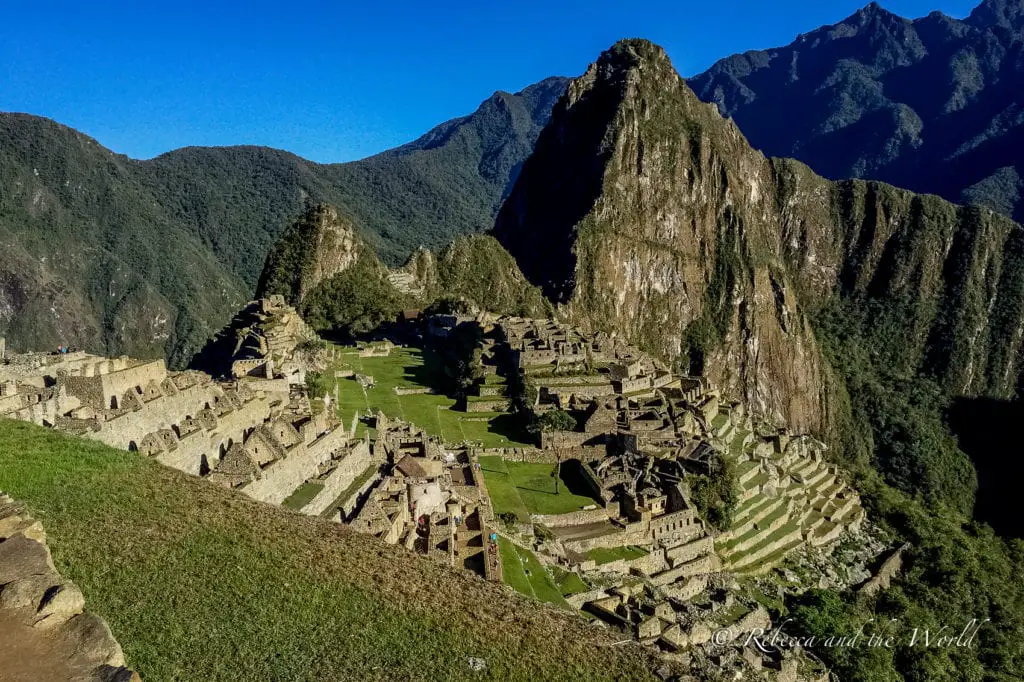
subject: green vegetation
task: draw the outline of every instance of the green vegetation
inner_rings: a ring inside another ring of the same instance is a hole
[[[399,311],[406,307],[410,301],[393,287],[387,279],[387,274],[376,258],[366,247],[362,247],[362,252],[358,260],[342,272],[318,284],[302,301],[299,311],[305,321],[316,330],[347,338],[374,330],[384,322],[393,320]]]
[[[587,557],[593,560],[598,564],[605,564],[622,559],[627,560],[635,559],[644,556],[649,553],[642,548],[634,546],[621,546],[623,547],[603,548],[598,548],[592,549],[587,552]]]
[[[337,412],[347,429],[357,411],[364,416],[372,411],[380,410],[390,417],[404,419],[449,443],[473,442],[482,443],[484,447],[522,447],[524,443],[511,421],[511,415],[475,412],[467,413],[453,409],[457,404],[456,400],[445,395],[429,393],[398,396],[394,389],[398,387],[410,389],[430,389],[443,384],[440,362],[434,352],[411,348],[395,348],[388,357],[360,357],[354,347],[337,346],[340,360],[328,369],[327,376],[332,377],[331,394],[335,382],[338,388]],[[364,389],[353,379],[333,379],[334,372],[345,367],[374,378],[375,386]]]
[[[579,619],[510,599],[503,590],[321,519],[298,515],[166,468],[149,459],[19,422],[0,421],[0,488],[22,502],[44,523],[58,569],[81,588],[89,608],[107,620],[130,662],[146,680],[411,679],[476,679],[467,666],[468,657],[484,658],[489,676],[500,679],[636,679],[650,677],[647,654],[637,647],[611,647],[608,637],[591,631]]]
[[[855,306],[852,302],[834,304],[818,316],[818,330],[826,356],[839,373],[846,412],[840,414],[838,433],[834,440],[842,445],[841,456],[846,464],[861,475],[876,469],[889,484],[928,503],[943,503],[969,516],[973,507],[976,478],[970,460],[959,448],[942,415],[952,398],[933,379],[916,372],[909,345],[884,342],[903,324],[907,312],[898,306],[864,301]]]
[[[575,473],[573,465],[566,462],[559,467],[554,463],[506,462],[505,462],[519,495],[528,509],[537,514],[560,514],[574,512],[598,502],[587,494]],[[560,473],[556,477],[556,470]]]
[[[966,22],[945,16],[929,24],[913,23],[896,17],[874,4],[835,27],[823,27],[805,35],[793,44],[768,51],[753,51],[726,57],[687,82],[704,101],[715,101],[723,114],[734,119],[753,146],[770,156],[798,158],[823,176],[834,178],[864,177],[877,179],[920,192],[938,194],[955,203],[981,203],[1024,222],[1019,142],[1015,126],[1003,117],[1006,88],[1019,91],[1024,85],[1019,69],[1005,82],[1003,62],[991,56],[1011,49],[1020,32],[1019,10],[1010,2],[985,2]],[[798,55],[805,56],[806,45],[813,45],[815,68],[794,79],[790,66]],[[947,121],[949,111],[957,111],[956,125]],[[853,29],[858,31],[859,40],[845,39]],[[934,83],[926,94],[920,83]],[[780,101],[788,103],[784,111],[777,106]]]
[[[530,523],[530,512],[521,498],[505,461],[499,456],[479,456],[479,463],[482,470],[494,513],[503,518],[510,514],[518,523]]]
[[[434,295],[458,296],[472,301],[483,309],[526,317],[542,317],[550,314],[551,306],[544,298],[540,289],[529,284],[520,272],[515,261],[496,239],[488,235],[469,235],[458,238],[439,253],[437,264],[437,290]]]
[[[472,322],[465,322],[456,326],[444,340],[434,345],[432,351],[440,370],[436,375],[441,385],[437,387],[456,398],[465,400],[476,385],[484,381],[484,373],[482,362],[482,347],[483,333],[479,326]]]
[[[551,577],[532,552],[516,545],[504,537],[499,537],[499,549],[501,556],[503,577],[505,582],[524,595],[561,607],[570,608],[564,598],[560,588],[556,586]]]
[[[690,493],[698,512],[707,523],[719,530],[725,530],[731,527],[736,508],[739,502],[739,484],[735,465],[730,458],[716,452],[711,458],[709,464],[709,473],[705,475],[696,475],[689,478]]]
[[[323,484],[315,481],[309,481],[304,483],[282,502],[282,505],[292,510],[299,511],[304,507],[324,489]]]
[[[147,175],[132,161],[106,150],[85,136],[46,119],[18,114],[0,114],[0,173],[6,189],[0,193],[0,239],[3,243],[4,297],[10,307],[0,322],[0,336],[6,336],[9,348],[47,350],[65,344],[114,356],[124,353],[137,357],[167,357],[172,366],[181,367],[249,294],[243,281],[223,267],[205,241],[167,205],[173,200],[150,185]]]
[[[254,291],[268,253],[280,235],[307,207],[324,202],[338,207],[374,251],[390,266],[398,266],[420,246],[438,250],[458,236],[488,230],[500,203],[568,81],[552,77],[515,95],[501,94],[486,100],[474,114],[446,123],[398,149],[352,163],[319,165],[279,150],[253,146],[179,149],[147,161],[131,160],[107,150],[88,137],[44,118],[17,114],[0,114],[0,174],[9,190],[0,197],[0,237],[5,245],[5,264],[16,305],[14,316],[5,316],[0,332],[16,348],[54,348],[62,342],[112,356],[124,353],[137,357],[167,356],[173,367],[181,367]],[[90,256],[68,261],[65,256],[85,248]],[[502,294],[517,302],[510,289]]]
[[[897,541],[908,540],[912,546],[904,556],[904,571],[891,588],[872,601],[827,591],[814,591],[789,605],[790,614],[803,634],[854,633],[864,624],[867,632],[892,633],[899,643],[894,649],[819,647],[814,649],[843,679],[900,680],[1007,680],[1024,678],[1024,659],[1018,634],[1024,627],[1024,589],[1014,577],[1024,571],[1024,542],[1000,538],[988,526],[968,520],[974,503],[975,477],[970,461],[960,449],[942,415],[952,396],[921,368],[919,351],[908,344],[891,343],[914,317],[910,301],[874,301],[835,303],[817,317],[817,332],[830,362],[837,371],[840,412],[835,440],[843,446],[837,454],[854,473],[870,516],[884,526]],[[959,633],[972,617],[984,622],[972,647],[910,647],[908,642],[913,628],[937,630],[947,624]]]
[[[549,433],[555,431],[572,431],[576,429],[577,425],[576,419],[566,411],[558,409],[545,412],[532,421],[528,429],[533,434],[539,437],[541,433]]]
[[[324,373],[318,372],[307,372],[306,377],[306,386],[309,396],[316,398],[321,398],[325,395],[330,395],[333,387],[333,385]]]
[[[588,591],[590,587],[578,574],[572,571],[568,571],[557,566],[552,566],[550,570],[555,584],[556,584],[564,597]]]
[[[513,513],[522,523],[529,523],[530,514],[560,514],[578,511],[584,507],[597,504],[593,498],[581,493],[580,484],[577,480],[570,465],[563,463],[560,482],[556,491],[554,463],[535,463],[507,461],[498,456],[481,456],[479,460],[496,515],[505,512]]]
[[[873,600],[827,591],[813,591],[789,604],[788,613],[798,631],[808,634],[835,633],[855,634],[862,625],[866,632],[889,633],[898,638],[892,650],[873,651],[864,646],[851,651],[841,648],[819,647],[814,649],[843,679],[932,681],[975,680],[1015,680],[1024,678],[1024,656],[1019,635],[1024,625],[1024,587],[1017,578],[1024,569],[1024,544],[1019,540],[1007,541],[996,536],[986,525],[964,524],[961,515],[941,507],[927,507],[875,479],[866,485],[866,497],[874,506],[875,517],[913,544],[905,555],[902,575],[890,588]],[[913,629],[936,631],[946,625],[958,635],[972,618],[983,624],[970,647],[937,647],[909,646]]]

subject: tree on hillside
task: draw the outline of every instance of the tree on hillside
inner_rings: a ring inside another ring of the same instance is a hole
[[[543,433],[549,433],[555,431],[570,431],[575,430],[577,424],[575,418],[564,410],[556,409],[544,413],[535,419],[529,426],[529,431],[534,435],[539,436]]]

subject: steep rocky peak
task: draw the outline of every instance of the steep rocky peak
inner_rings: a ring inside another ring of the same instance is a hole
[[[368,252],[349,218],[330,205],[319,204],[310,207],[287,229],[280,240],[268,255],[257,292],[260,297],[276,294],[283,294],[291,305],[296,305],[321,282],[348,269]]]

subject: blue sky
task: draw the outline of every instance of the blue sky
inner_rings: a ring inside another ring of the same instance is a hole
[[[174,1],[114,2],[80,0],[8,3],[0,20],[0,110],[41,114],[83,131],[115,151],[144,159],[186,145],[258,144],[282,148],[320,162],[357,159],[413,139],[440,122],[470,112],[496,89],[514,91],[550,75],[579,75],[600,52],[622,37],[646,37],[664,46],[683,76],[698,74],[717,59],[739,51],[784,45],[801,33],[848,16],[866,2],[806,0],[719,0],[711,2],[626,1],[401,2],[263,2]],[[937,10],[963,18],[978,0],[884,0],[886,9],[913,18]]]

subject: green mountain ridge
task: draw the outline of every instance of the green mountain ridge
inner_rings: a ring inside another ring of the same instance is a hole
[[[799,159],[830,180],[856,177],[883,181],[918,192],[936,193],[953,202],[985,205],[1020,221],[1024,214],[1024,3],[1019,0],[985,0],[963,21],[935,12],[910,21],[872,3],[840,22],[803,34],[786,47],[746,52],[728,57],[687,81],[701,99],[716,103],[723,114],[734,118],[752,144],[767,155]]]
[[[497,93],[471,115],[445,123],[405,146],[361,161],[321,166],[284,151],[260,147],[184,148],[143,162],[112,153],[90,138],[50,120],[23,114],[0,114],[0,240],[9,255],[0,265],[0,331],[14,348],[44,348],[69,344],[109,355],[164,356],[179,367],[254,293],[269,250],[283,230],[307,208],[324,202],[338,206],[381,259],[394,267],[402,263],[419,247],[440,248],[460,234],[488,230],[500,204],[566,80],[552,77],[515,94]]]
[[[460,236],[436,253],[421,247],[399,269],[390,269],[383,264],[374,251],[353,229],[352,223],[335,208],[325,204],[311,207],[285,231],[268,255],[257,290],[257,297],[281,295],[318,331],[346,336],[371,331],[382,323],[392,321],[401,310],[426,307],[440,299],[460,299],[469,306],[493,312],[530,316],[542,315],[550,310],[539,289],[529,284],[510,255],[490,235],[472,234]]]

